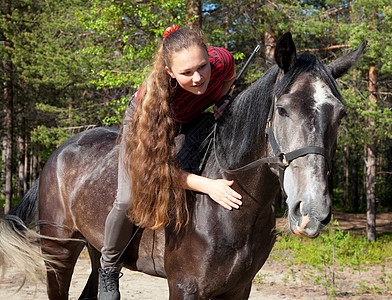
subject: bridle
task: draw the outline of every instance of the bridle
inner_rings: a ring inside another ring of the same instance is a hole
[[[213,142],[214,144],[214,148],[215,158],[220,168],[225,172],[229,174],[237,174],[260,166],[264,164],[274,164],[278,165],[280,186],[284,197],[287,198],[287,195],[284,189],[283,183],[284,179],[284,174],[286,169],[294,159],[305,156],[309,154],[315,154],[324,156],[327,162],[328,172],[331,170],[331,163],[326,149],[322,147],[314,146],[309,146],[305,147],[286,153],[281,150],[276,140],[275,135],[272,129],[272,118],[275,106],[276,96],[270,107],[265,131],[266,141],[268,139],[275,156],[261,158],[256,160],[241,167],[234,169],[227,169],[223,168],[221,164],[217,155],[216,140],[217,123],[215,123]]]

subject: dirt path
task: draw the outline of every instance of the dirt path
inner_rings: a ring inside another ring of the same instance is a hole
[[[283,262],[268,260],[256,277],[252,289],[250,299],[264,299],[268,300],[297,299],[309,300],[328,299],[327,289],[322,285],[314,285],[312,280],[306,278],[310,273],[305,266],[288,266]],[[337,277],[337,290],[341,292],[335,298],[339,299],[367,300],[374,299],[392,299],[392,293],[383,294],[374,292],[381,283],[381,279],[386,276],[392,277],[392,267],[390,263],[384,266],[366,266],[367,270],[361,272],[348,269],[336,271]],[[124,275],[120,282],[120,288],[122,295],[122,299],[155,300],[168,299],[168,290],[166,280],[127,270],[124,270]],[[22,282],[20,273],[12,267],[0,282],[0,299],[15,300],[21,299],[26,300],[32,299],[37,300],[47,299],[46,292],[46,287],[44,283],[35,283],[27,282],[19,293],[12,295],[16,290],[16,286]],[[90,265],[86,252],[83,252],[76,266],[71,286],[69,299],[77,299],[84,286],[90,271]],[[365,229],[364,215],[334,214],[335,218],[339,221],[340,229],[360,231]],[[392,214],[380,214],[377,223],[379,231],[392,231]],[[287,221],[279,218],[277,227],[284,227]],[[366,290],[365,287],[373,287],[373,291],[369,293],[370,288]]]
[[[315,285],[310,281],[303,278],[302,274],[304,266],[294,266],[288,267],[282,262],[272,261],[267,262],[259,272],[253,285],[250,297],[251,300],[261,299],[268,300],[297,299],[308,300],[329,299],[325,288],[321,285]],[[168,299],[168,290],[166,280],[146,275],[141,273],[124,270],[124,275],[120,282],[120,287],[122,299],[153,300],[157,300]],[[336,299],[368,300],[373,299],[392,299],[392,293],[382,295],[380,294],[361,292],[361,283],[365,282],[369,287],[373,284],[379,285],[379,279],[384,272],[380,266],[372,266],[365,272],[352,272],[351,270],[339,272],[339,280],[337,280],[338,290],[345,292],[337,295]],[[35,283],[27,282],[19,293],[12,295],[16,290],[15,285],[21,282],[20,274],[15,269],[11,269],[7,274],[6,279],[0,282],[0,299],[15,300],[28,300],[32,299],[37,300],[43,300],[47,299],[46,292],[46,287],[44,283]],[[74,300],[78,299],[88,277],[90,270],[88,258],[84,255],[78,260],[71,286],[69,299]],[[391,265],[386,267],[390,273]]]

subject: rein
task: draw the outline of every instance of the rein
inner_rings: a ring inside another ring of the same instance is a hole
[[[309,146],[305,147],[286,153],[280,150],[280,148],[276,140],[273,130],[271,129],[272,117],[275,105],[275,101],[274,100],[270,107],[267,124],[265,131],[266,139],[268,139],[271,146],[275,155],[271,157],[266,157],[258,159],[241,167],[234,169],[227,169],[223,167],[217,155],[216,140],[217,123],[215,123],[214,130],[214,134],[213,141],[215,158],[217,162],[219,167],[225,172],[229,174],[236,174],[247,171],[260,166],[264,164],[277,164],[279,168],[279,178],[280,184],[284,197],[287,198],[287,195],[284,189],[283,183],[284,179],[284,173],[286,169],[294,159],[305,156],[309,154],[316,154],[324,156],[327,162],[329,172],[331,169],[331,164],[326,149],[321,147],[315,146]]]

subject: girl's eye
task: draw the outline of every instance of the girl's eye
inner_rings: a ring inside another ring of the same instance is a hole
[[[208,64],[205,64],[199,67],[200,70],[204,69],[207,65]]]
[[[280,116],[284,117],[288,117],[288,114],[286,110],[282,107],[277,107],[278,112]]]

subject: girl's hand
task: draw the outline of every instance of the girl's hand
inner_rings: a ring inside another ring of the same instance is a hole
[[[218,107],[216,104],[213,108],[214,114],[215,121],[216,120],[223,115],[224,110],[228,104],[230,100],[228,99],[226,100],[224,100],[223,104]]]
[[[187,172],[183,170],[180,170],[180,175],[178,182],[180,187],[191,190],[207,194],[216,202],[228,210],[232,210],[232,208],[238,209],[242,202],[241,200],[242,196],[230,187],[233,184],[234,180],[216,179],[212,179],[194,174]]]
[[[241,200],[242,196],[230,187],[234,181],[232,181],[221,179],[217,179],[215,180],[211,180],[207,188],[207,194],[216,202],[228,210],[232,210],[233,208],[238,209],[240,205],[243,205]]]

